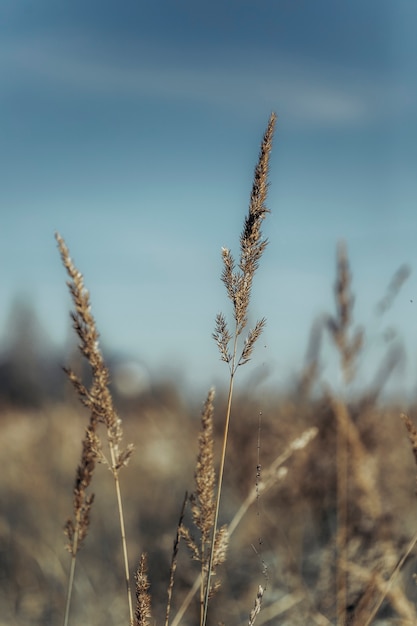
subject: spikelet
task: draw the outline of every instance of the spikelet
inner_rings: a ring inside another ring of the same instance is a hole
[[[134,626],[149,626],[149,620],[151,616],[151,597],[149,593],[149,589],[150,585],[148,580],[147,569],[147,558],[144,552],[141,556],[137,571],[135,575],[136,587],[136,601]]]

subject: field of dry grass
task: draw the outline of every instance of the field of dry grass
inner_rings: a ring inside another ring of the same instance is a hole
[[[234,414],[238,417],[232,429],[226,475],[222,521],[230,521],[256,484],[258,408],[262,403],[261,475],[299,434],[316,425],[320,434],[303,450],[298,451],[284,464],[288,471],[268,492],[261,494],[243,518],[230,543],[228,558],[219,573],[223,585],[213,602],[213,618],[228,623],[245,623],[258,585],[264,583],[262,559],[267,565],[268,585],[258,623],[285,624],[318,623],[305,615],[314,606],[334,623],[334,542],[337,523],[335,420],[325,399],[305,404],[273,396],[262,398],[238,396]],[[1,527],[1,624],[55,624],[62,621],[70,556],[64,549],[63,525],[70,512],[74,467],[78,464],[86,416],[73,406],[60,405],[36,411],[9,410],[2,415],[3,469],[0,480],[2,508]],[[136,450],[122,479],[129,553],[134,556],[147,550],[155,623],[163,621],[173,539],[185,490],[192,491],[195,459],[197,452],[198,416],[194,406],[155,399],[124,418],[126,440],[135,442]],[[399,417],[401,407],[366,407],[357,415],[360,434],[366,453],[366,476],[375,480],[371,497],[378,498],[381,509],[376,518],[367,517],[351,502],[349,507],[352,559],[358,570],[349,572],[348,586],[352,594],[363,592],[375,568],[388,579],[416,530],[415,469],[408,441]],[[72,611],[73,623],[118,624],[128,623],[115,503],[110,473],[100,466],[95,474],[95,499],[88,539],[80,552]],[[185,552],[180,554],[173,604],[177,609],[198,573]],[[410,554],[393,589],[404,592],[413,604],[417,599],[412,576],[417,566],[414,553]],[[406,624],[405,613],[391,612],[387,601],[381,614],[397,618],[385,623]],[[194,605],[182,623],[190,624],[199,619]],[[219,399],[215,417],[221,417],[225,399]]]
[[[335,307],[323,324],[338,356],[346,393],[337,393],[320,382],[319,355],[312,352],[293,389],[287,395],[234,389],[234,381],[251,356],[266,321],[260,319],[250,331],[246,326],[252,284],[267,242],[260,230],[268,211],[266,205],[268,162],[275,120],[272,115],[262,143],[249,208],[240,239],[240,257],[236,263],[229,249],[223,249],[223,282],[234,311],[230,321],[219,313],[213,332],[225,370],[225,387],[197,406],[172,387],[154,387],[129,404],[114,397],[83,278],[73,262],[61,236],[57,238],[73,301],[73,320],[82,355],[92,371],[87,381],[76,371],[66,370],[71,385],[66,402],[49,402],[38,408],[3,405],[0,420],[3,468],[0,478],[1,508],[0,519],[0,626],[70,624],[146,625],[243,624],[315,625],[413,625],[417,624],[417,595],[414,581],[417,501],[415,497],[417,440],[417,407],[382,402],[383,385],[355,396],[348,393],[364,337],[352,324],[353,300],[347,248],[339,244],[335,272]]]

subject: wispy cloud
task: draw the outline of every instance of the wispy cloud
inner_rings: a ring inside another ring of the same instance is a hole
[[[260,105],[278,109],[289,124],[304,127],[355,127],[413,112],[417,102],[416,84],[407,84],[377,76],[372,76],[328,66],[314,65],[308,60],[288,60],[260,59],[256,64],[252,53],[250,59],[230,49],[221,65],[217,57],[200,68],[190,59],[186,62],[171,59],[168,51],[160,51],[156,57],[153,50],[141,49],[124,55],[99,54],[83,41],[37,39],[1,43],[0,73],[4,84],[12,85],[17,82],[33,82],[40,88],[42,84],[53,84],[69,90],[76,98],[88,94],[107,97],[140,98],[190,101],[209,106],[233,108],[248,113],[258,110]]]

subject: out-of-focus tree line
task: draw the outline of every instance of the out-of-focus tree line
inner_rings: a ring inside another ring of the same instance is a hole
[[[62,369],[63,362],[63,351],[54,347],[46,331],[40,322],[34,308],[29,301],[23,298],[18,298],[12,303],[9,315],[0,337],[0,405],[31,406],[39,407],[47,400],[58,400],[63,398],[66,386],[65,375]]]
[[[79,351],[75,335],[71,332],[70,346],[55,346],[46,329],[39,319],[34,307],[27,299],[17,298],[12,304],[4,328],[0,329],[0,407],[38,408],[48,403],[75,401],[76,396],[62,367],[71,367],[88,385],[90,374],[89,368]],[[112,392],[116,401],[135,405],[139,402],[149,404],[155,399],[175,405],[180,401],[175,382],[168,380],[151,381],[146,367],[126,356],[121,356],[104,349],[106,363],[111,372]]]

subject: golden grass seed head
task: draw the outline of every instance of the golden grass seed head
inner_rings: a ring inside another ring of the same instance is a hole
[[[214,411],[213,405],[215,393],[214,388],[211,388],[208,393],[201,416],[201,428],[198,439],[199,449],[197,459],[195,474],[195,479],[196,487],[194,496],[192,500],[192,511],[194,524],[200,531],[202,535],[202,543],[206,543],[209,539],[214,524],[215,508],[215,493],[216,479],[214,465],[213,415]]]
[[[150,584],[148,579],[147,570],[147,557],[144,552],[141,556],[138,568],[135,575],[136,589],[135,626],[148,626],[151,615],[151,598],[149,591]]]

